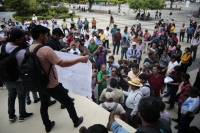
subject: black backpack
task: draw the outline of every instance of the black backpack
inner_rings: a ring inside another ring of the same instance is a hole
[[[51,63],[49,69],[48,74],[46,74],[42,67],[40,62],[39,59],[36,54],[38,50],[42,47],[43,47],[42,45],[38,45],[34,50],[35,51],[31,52],[29,50],[29,46],[26,50],[25,56],[19,69],[20,73],[20,77],[22,80],[22,86],[27,90],[36,92],[39,91],[43,91],[47,86],[49,82],[49,75],[52,68],[52,64]]]
[[[152,87],[149,85],[144,85],[141,87],[145,86],[149,88],[150,90],[150,96],[154,97],[155,95],[154,96],[154,91]]]
[[[15,81],[19,79],[19,66],[17,60],[15,56],[18,51],[22,49],[21,47],[18,47],[13,50],[10,54],[6,53],[5,49],[6,45],[7,44],[3,44],[1,48],[0,59],[0,80],[6,82],[11,82]]]

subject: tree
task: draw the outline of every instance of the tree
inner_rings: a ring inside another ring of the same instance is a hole
[[[165,0],[129,0],[129,8],[135,10],[142,10],[144,11],[144,15],[146,10],[150,10],[163,9],[164,8],[166,4],[165,5]]]
[[[91,12],[92,5],[94,2],[94,0],[88,0],[89,4],[89,12]]]
[[[24,15],[25,17],[26,11],[28,11],[30,7],[29,0],[5,0],[5,2],[9,8],[14,10],[19,15]]]
[[[118,4],[118,13],[120,13],[120,12],[121,8],[120,10],[121,4],[123,4],[127,2],[127,0],[109,0],[107,1],[114,4]],[[130,0],[130,1],[131,1],[132,0]]]
[[[174,0],[170,0],[170,8],[174,8],[172,7],[173,5]]]

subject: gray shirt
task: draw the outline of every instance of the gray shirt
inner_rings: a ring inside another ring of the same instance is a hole
[[[168,56],[164,56],[162,55],[160,59],[160,67],[165,68],[167,67],[170,61],[170,57],[167,55]]]

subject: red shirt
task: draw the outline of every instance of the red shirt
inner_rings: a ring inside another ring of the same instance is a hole
[[[161,87],[162,87],[164,83],[164,79],[162,75],[160,73],[159,76],[156,78],[155,76],[151,74],[148,75],[149,77],[148,81],[150,85],[154,90],[155,97],[160,97],[160,93]]]
[[[73,41],[73,37],[69,36],[68,37],[66,41],[67,43],[68,41],[68,45]]]
[[[177,44],[178,42],[178,38],[177,37],[173,37],[174,41],[176,41]]]

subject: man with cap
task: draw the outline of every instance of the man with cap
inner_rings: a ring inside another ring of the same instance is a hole
[[[188,90],[188,94],[189,96],[186,101],[182,104],[181,110],[181,114],[182,114],[181,118],[179,122],[178,133],[186,133],[188,128],[189,128],[190,124],[194,118],[196,113],[197,113],[198,109],[199,109],[200,101],[198,94],[199,91],[198,88],[194,87],[190,87]]]
[[[106,90],[105,97],[106,98],[104,103],[103,103],[99,105],[105,109],[110,112],[113,111],[118,115],[124,115],[125,117],[126,113],[126,112],[120,103],[117,103],[113,101],[115,97],[116,96],[114,92],[111,88],[107,88]]]
[[[144,73],[143,73],[139,75],[140,83],[144,86],[140,87],[140,89],[143,95],[143,97],[147,97],[151,95],[151,87],[149,83],[147,82],[148,80],[148,75]]]
[[[115,23],[114,26],[111,30],[110,32],[112,35],[112,39],[113,43],[114,43],[113,38],[114,40],[114,34],[116,33],[117,29],[117,25]],[[113,44],[113,45],[114,45],[115,44]]]
[[[74,40],[70,43],[70,49],[72,49],[72,44],[75,44],[77,46],[75,47],[79,49],[80,45],[80,42],[78,40],[78,36],[74,36]]]
[[[141,92],[140,88],[142,85],[139,78],[134,78],[130,81],[128,81],[128,82],[131,87],[131,91],[129,92],[123,91],[124,95],[127,96],[126,102],[125,104],[127,108],[126,110],[128,117],[129,118],[125,121],[130,125],[135,128],[138,128],[138,123],[137,125],[138,117],[137,115],[138,111],[138,105],[140,100],[143,96],[142,92]]]
[[[144,73],[146,74],[153,73],[149,70],[150,66],[150,63],[149,62],[145,62],[141,68],[140,69],[140,74]]]
[[[136,48],[136,42],[132,42],[132,47],[128,48],[128,50],[126,54],[128,58],[128,60],[133,62],[137,63],[137,58],[140,58],[141,54],[139,49]]]

